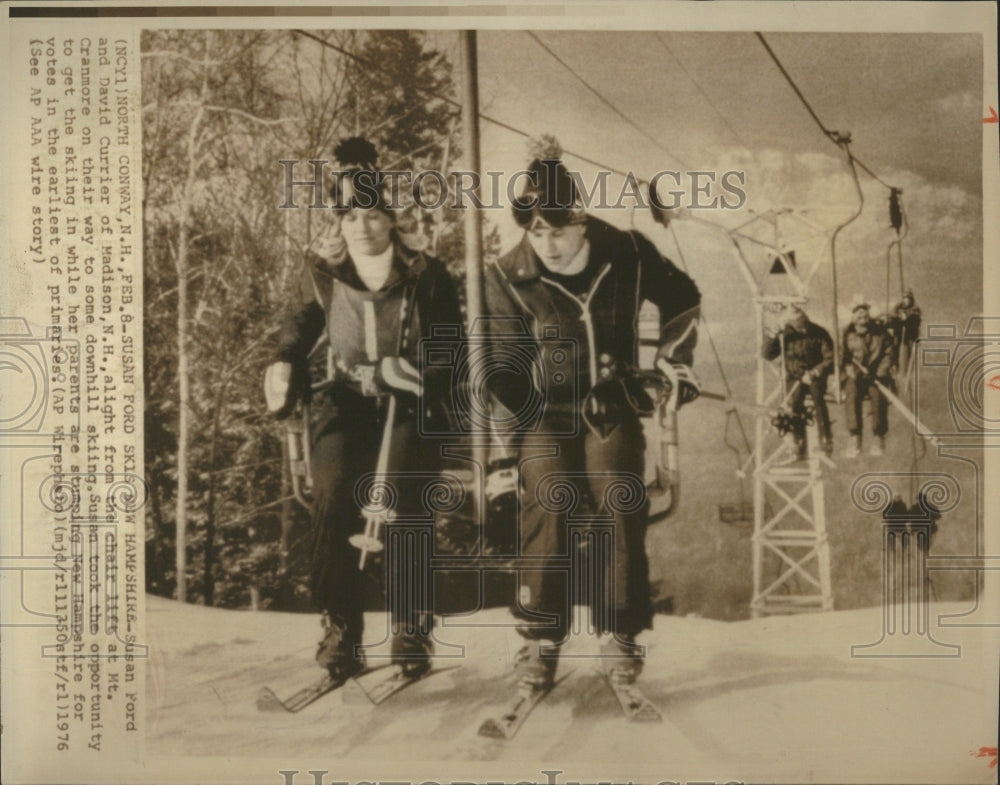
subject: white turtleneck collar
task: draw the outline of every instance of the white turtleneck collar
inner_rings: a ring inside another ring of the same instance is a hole
[[[394,252],[394,247],[391,242],[382,253],[372,256],[353,252],[351,256],[360,279],[370,291],[377,291],[383,287],[388,279],[391,269]]]

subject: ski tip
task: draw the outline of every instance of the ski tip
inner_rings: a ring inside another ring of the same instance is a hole
[[[256,707],[258,711],[267,712],[283,711],[285,708],[282,702],[270,687],[262,687],[258,693],[256,701]]]
[[[491,718],[482,722],[478,731],[478,735],[490,738],[507,738],[507,734],[499,723]]]
[[[605,680],[617,698],[621,708],[629,722],[662,722],[662,715],[656,705],[637,687],[630,685],[617,685],[609,679]]]
[[[369,694],[356,679],[353,678],[346,681],[340,689],[343,702],[354,705],[373,705],[374,703]]]
[[[662,716],[660,712],[650,705],[640,707],[632,716],[631,719],[638,722],[662,722]]]

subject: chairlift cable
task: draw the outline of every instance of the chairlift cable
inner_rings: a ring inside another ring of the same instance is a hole
[[[304,30],[294,30],[293,32],[313,40],[325,47],[332,49],[357,62],[371,69],[384,72],[384,68],[374,61],[352,52],[340,46]],[[479,119],[527,139],[534,139],[534,134],[484,113],[478,112]],[[568,149],[563,149],[565,154],[596,167],[627,178],[629,173]],[[455,99],[440,92],[422,87],[418,87],[419,92],[442,101],[456,108],[461,108],[461,103]],[[647,184],[645,180],[639,179],[640,184]]]
[[[812,118],[830,141],[839,146],[850,141],[849,135],[844,135],[837,131],[828,129],[818,116],[802,92],[764,37],[759,31],[754,33],[775,64],[804,106]],[[893,186],[890,185],[859,159],[852,156],[856,164],[871,177],[889,190],[893,190]]]
[[[836,365],[839,360],[840,345],[839,318],[836,312],[836,239],[840,231],[859,217],[863,210],[864,199],[857,173],[857,167],[888,189],[894,189],[849,150],[850,138],[826,127],[760,31],[754,33],[814,121],[828,139],[846,152],[852,176],[860,201],[859,209],[854,215],[834,229],[831,239],[831,259],[833,268],[834,318]],[[524,31],[603,103],[615,112],[620,118],[669,155],[683,165],[683,161],[650,135],[581,76],[532,31]],[[374,70],[384,70],[379,64],[304,30],[295,30],[295,34],[300,34],[342,54]],[[568,149],[564,149],[564,154],[626,178],[629,173]],[[527,139],[535,138],[532,134],[511,124],[480,112],[479,117],[483,120]],[[420,88],[423,93],[457,107],[462,106],[458,101],[437,91]],[[711,107],[710,102],[700,86],[687,71],[683,70]],[[709,338],[717,363],[721,367],[714,341],[708,331]],[[700,222],[711,224],[731,234],[723,225],[701,219]],[[676,59],[666,44],[658,37],[663,48]],[[900,280],[902,281],[902,265],[900,256]],[[908,229],[905,212],[902,219]],[[639,179],[640,183],[648,185],[648,181]],[[728,391],[728,380],[723,376]]]
[[[657,40],[670,57],[676,62],[680,69],[694,86],[705,102],[713,111],[738,142],[746,148],[750,150],[750,145],[744,140],[742,136],[729,121],[725,114],[718,109],[711,100],[702,86],[688,70],[663,39],[661,32],[657,32],[656,35]]]
[[[524,31],[530,37],[571,74],[600,101],[620,117],[622,121],[629,125],[655,146],[679,163],[686,169],[691,169],[687,164],[658,140],[640,126],[587,81],[536,34],[531,31]]]

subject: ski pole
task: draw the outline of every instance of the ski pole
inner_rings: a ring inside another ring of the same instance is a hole
[[[780,361],[782,389],[783,395],[786,400],[788,395],[787,382],[786,362],[785,357],[785,350],[784,331],[783,329],[779,331],[778,335],[780,347]]]
[[[926,439],[936,447],[940,446],[938,438],[926,428],[900,399],[893,394],[889,389],[876,378],[872,378],[872,380],[889,402],[899,411],[915,430],[916,434]],[[851,361],[867,376],[871,376],[870,370],[855,359]]]
[[[779,408],[783,408],[787,406],[789,401],[802,383],[801,379],[797,379],[794,384],[790,387],[785,395]]]
[[[390,394],[375,472],[374,485],[371,492],[372,503],[366,504],[362,511],[365,521],[365,529],[363,534],[352,535],[349,539],[350,544],[360,549],[359,569],[364,569],[368,552],[377,553],[383,550],[380,534],[381,527],[391,519],[394,514],[389,505],[391,496],[388,485],[388,466],[396,408],[396,395]],[[401,328],[396,347],[397,356],[402,355],[408,344],[410,327],[409,320],[411,301],[415,291],[411,287],[402,296],[399,314]],[[374,362],[376,358],[375,348],[367,348],[369,360]],[[378,499],[381,494],[382,500],[380,504]]]
[[[900,368],[899,360],[902,352],[906,346],[907,327],[905,318],[903,318],[900,329],[899,343],[897,355],[897,379],[901,369],[904,374],[909,370]],[[908,391],[908,378],[904,377],[901,385],[904,392]],[[909,352],[907,352],[907,366],[909,363]]]
[[[396,408],[396,397],[392,394],[389,399],[384,427],[375,471],[374,484],[370,493],[372,501],[363,508],[362,513],[365,519],[365,529],[363,534],[352,535],[349,539],[350,544],[360,549],[359,569],[364,569],[368,552],[376,553],[383,550],[380,534],[381,527],[391,519],[392,511],[389,506],[390,495],[386,486],[392,432]]]
[[[912,341],[907,350],[907,366],[903,383],[903,391],[908,393],[910,380],[912,377],[915,354],[916,354],[916,341]]]
[[[799,379],[789,390],[787,394],[780,404],[771,408],[764,406],[740,401],[724,394],[702,390],[698,399],[707,399],[730,405],[732,408],[752,414],[764,416],[772,416],[781,409],[785,407],[797,388],[802,383]]]

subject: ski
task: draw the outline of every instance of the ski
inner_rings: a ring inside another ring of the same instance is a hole
[[[478,731],[479,735],[492,738],[510,739],[514,737],[519,729],[533,710],[552,690],[566,679],[572,673],[571,669],[548,686],[543,688],[524,688],[519,685],[517,695],[508,705],[495,715],[487,718],[481,724]]]
[[[287,698],[282,700],[271,688],[265,686],[260,689],[256,702],[257,710],[261,712],[279,712],[296,713],[310,705],[325,695],[343,686],[349,680],[333,678],[327,673],[314,683],[299,690]],[[362,671],[361,675],[377,670],[385,666],[380,666]]]
[[[393,667],[388,675],[382,675],[377,679],[368,679],[364,678],[370,671],[350,679],[344,688],[343,696],[345,701],[352,703],[363,702],[367,701],[374,705],[379,705],[407,687],[417,682],[428,678],[436,674],[451,670],[460,666],[454,665],[446,668],[434,668],[419,675],[407,675],[397,666]]]
[[[603,673],[604,679],[616,697],[622,710],[629,722],[662,722],[662,716],[658,708],[644,693],[636,684],[622,684],[614,682],[608,673]]]

